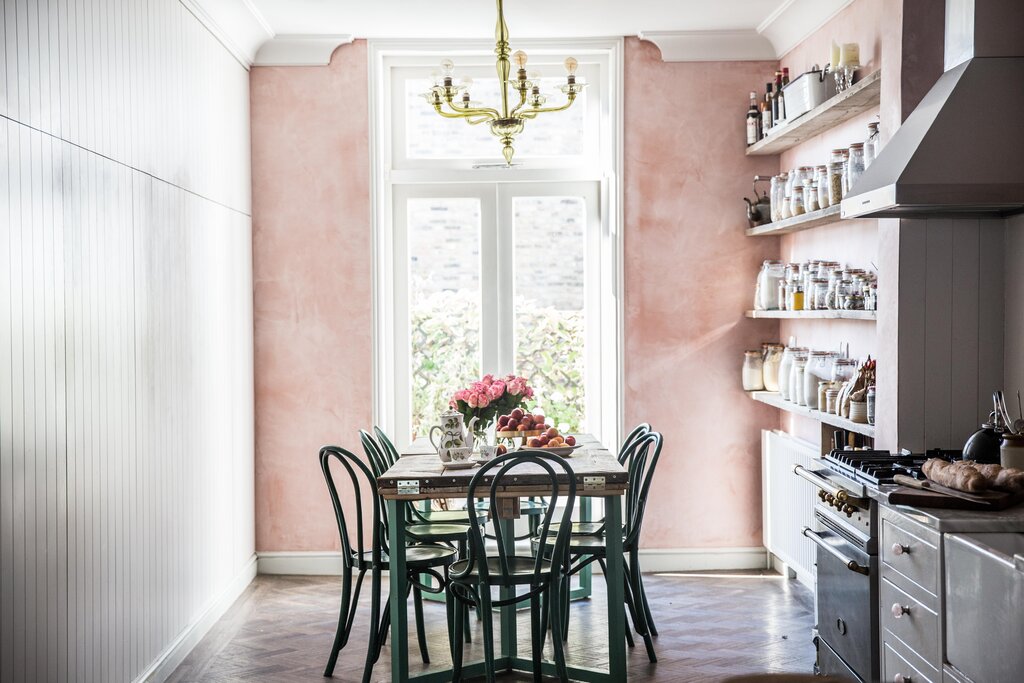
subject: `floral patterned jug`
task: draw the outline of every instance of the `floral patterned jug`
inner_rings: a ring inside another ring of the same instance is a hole
[[[474,445],[474,438],[472,430],[478,418],[473,416],[468,426],[464,426],[464,419],[462,413],[454,410],[450,410],[441,414],[441,424],[433,426],[429,432],[429,438],[432,445],[436,450],[442,462],[449,462],[451,458],[450,451],[456,449],[468,448],[471,453]],[[436,442],[434,435],[436,429],[440,434],[440,438]]]

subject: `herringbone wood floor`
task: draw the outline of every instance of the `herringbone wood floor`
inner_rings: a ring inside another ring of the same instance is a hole
[[[659,663],[649,664],[642,643],[628,652],[630,680],[671,682],[716,681],[732,675],[751,673],[811,672],[814,656],[810,632],[813,625],[811,594],[800,585],[773,574],[755,573],[747,575],[651,575],[645,578],[661,636],[655,640]],[[174,683],[192,682],[263,681],[279,683],[320,681],[335,629],[339,600],[338,577],[297,577],[259,576],[169,679]],[[605,605],[602,580],[596,575],[594,598],[572,604],[568,657],[571,663],[595,666],[604,661]],[[341,652],[334,681],[360,681],[368,629],[368,598],[365,591],[362,600],[366,607],[357,618],[350,644]],[[436,667],[449,664],[444,604],[426,602],[425,609],[431,656]],[[390,640],[374,670],[373,681],[390,681]],[[519,617],[519,650],[529,656],[529,612]],[[474,617],[474,643],[466,651],[466,662],[480,658],[481,627]],[[414,635],[410,633],[410,661],[413,672],[422,670]],[[533,680],[526,677],[511,677],[504,680]]]

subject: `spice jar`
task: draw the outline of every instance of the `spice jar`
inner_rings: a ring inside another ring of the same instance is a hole
[[[764,389],[763,380],[763,362],[761,351],[757,350],[746,350],[742,371],[742,377],[743,389],[746,391],[755,391]]]
[[[780,212],[781,218],[784,220],[792,217],[791,209],[791,195],[785,194],[783,199]]]
[[[790,310],[799,311],[805,310],[805,293],[803,285],[799,283],[794,283],[792,296],[790,300],[791,303]]]
[[[1000,446],[1000,463],[1002,467],[1020,468],[1024,469],[1024,435],[1008,433],[1003,435],[1003,439]]]
[[[826,165],[816,166],[815,176],[819,206],[820,209],[828,208],[830,204],[829,200],[828,169]]]
[[[817,186],[815,182],[809,180],[807,184],[804,187],[804,207],[807,212],[817,211],[820,208],[818,198]]]
[[[852,143],[849,149],[849,156],[847,174],[848,174],[847,185],[848,189],[854,186],[854,185],[863,173],[865,169],[865,164],[864,143]]]
[[[837,205],[841,203],[843,196],[843,167],[844,165],[842,161],[830,162],[829,167],[829,205]]]
[[[763,384],[765,390],[775,392],[779,391],[779,372],[782,358],[784,351],[784,347],[780,344],[769,344],[766,349],[763,361]]]
[[[812,280],[813,296],[813,303],[810,308],[813,310],[823,310],[827,309],[828,280],[823,278],[816,278]]]
[[[825,412],[832,414],[837,414],[837,401],[840,390],[834,387],[834,382],[832,388],[826,389],[825,396],[826,394]]]

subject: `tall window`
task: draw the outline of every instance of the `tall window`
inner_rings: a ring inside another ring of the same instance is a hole
[[[529,121],[516,142],[515,167],[503,168],[500,143],[485,127],[440,118],[421,96],[430,84],[426,76],[447,53],[415,53],[409,45],[371,44],[371,82],[374,92],[376,298],[375,418],[403,445],[425,435],[454,392],[486,373],[528,376],[537,396],[533,406],[566,430],[591,432],[611,441],[617,436],[619,376],[618,226],[615,79],[621,44],[610,42],[576,50],[588,87],[570,110]],[[489,104],[499,100],[492,50],[469,47],[458,55],[459,74],[474,78],[473,98]],[[561,57],[571,45],[550,54],[542,48],[529,49],[532,69],[541,69],[548,93],[557,94]]]

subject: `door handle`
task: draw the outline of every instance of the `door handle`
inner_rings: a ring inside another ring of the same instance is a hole
[[[869,575],[870,571],[870,567],[859,564],[853,559],[846,556],[824,540],[819,533],[812,530],[808,527],[803,527],[801,534],[811,540],[817,545],[828,552],[843,563],[849,570],[864,575]]]

